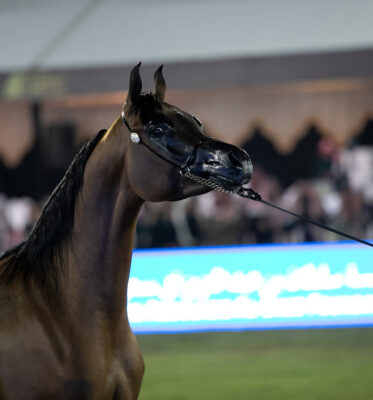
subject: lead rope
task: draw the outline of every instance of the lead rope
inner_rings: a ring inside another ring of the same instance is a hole
[[[234,194],[239,196],[245,198],[256,201],[291,215],[301,220],[337,234],[356,241],[369,246],[373,247],[373,243],[370,243],[364,240],[331,227],[290,211],[278,206],[263,200],[260,194],[249,188],[244,188],[242,187],[238,189],[230,190],[224,188],[216,181],[212,178],[208,179],[200,177],[188,171],[182,171],[182,175],[187,177],[192,180],[196,182],[204,185],[212,189],[214,189],[224,193]]]

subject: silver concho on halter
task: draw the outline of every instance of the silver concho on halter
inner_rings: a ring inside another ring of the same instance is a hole
[[[131,132],[130,135],[131,141],[136,144],[140,143],[141,141],[140,136],[135,132]],[[122,119],[124,123],[127,127],[130,132],[131,130],[131,129],[125,117],[124,108],[121,113]],[[125,107],[126,103],[125,103],[123,107]]]
[[[136,144],[140,143],[141,140],[140,139],[139,135],[135,132],[131,132],[130,137],[132,142]]]

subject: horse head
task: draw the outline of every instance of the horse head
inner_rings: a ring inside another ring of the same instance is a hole
[[[211,190],[207,187],[188,178],[188,174],[200,178],[200,182],[211,179],[219,186],[228,190],[233,190],[249,182],[252,174],[252,164],[249,156],[245,151],[234,146],[214,139],[204,135],[202,123],[195,117],[184,111],[165,102],[166,85],[162,72],[162,66],[154,74],[154,89],[150,92],[142,92],[142,83],[139,70],[140,63],[131,72],[128,96],[123,109],[122,115],[123,123],[129,131],[129,144],[127,152],[127,174],[132,188],[142,199],[153,201],[178,200],[193,195],[201,194]]]

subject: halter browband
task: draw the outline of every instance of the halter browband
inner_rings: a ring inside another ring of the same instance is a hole
[[[196,144],[193,149],[190,153],[185,163],[184,164],[180,164],[171,159],[166,157],[158,152],[142,140],[138,132],[133,131],[127,120],[125,116],[124,110],[122,110],[121,117],[124,124],[130,132],[131,141],[136,144],[142,144],[154,154],[161,158],[170,164],[179,169],[182,176],[184,173],[189,171],[189,167],[194,157],[197,150],[202,144],[211,139],[210,137],[204,136]]]

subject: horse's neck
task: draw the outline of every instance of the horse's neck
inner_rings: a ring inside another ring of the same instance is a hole
[[[76,306],[89,312],[96,312],[105,313],[115,319],[121,317],[125,312],[127,287],[134,239],[137,216],[143,201],[137,197],[128,185],[125,167],[125,151],[126,141],[121,132],[120,124],[114,124],[110,132],[97,146],[87,163],[84,178],[84,182],[81,193],[76,205],[74,228],[71,244],[71,257],[73,261],[70,270],[70,286],[74,292]]]

